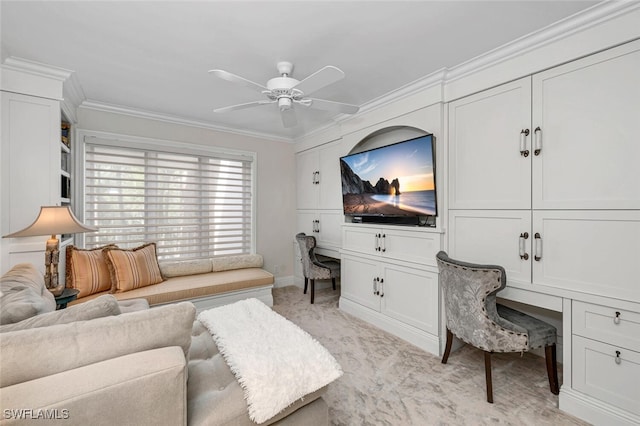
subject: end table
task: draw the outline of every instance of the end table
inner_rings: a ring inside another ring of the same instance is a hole
[[[79,294],[79,290],[70,288],[65,288],[63,292],[59,296],[55,296],[56,306],[57,304],[56,310],[65,309],[68,303],[76,299],[78,294]]]

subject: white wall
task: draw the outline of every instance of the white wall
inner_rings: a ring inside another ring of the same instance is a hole
[[[125,135],[220,147],[257,153],[256,240],[257,252],[263,255],[266,269],[273,273],[278,278],[293,276],[293,248],[291,242],[294,237],[296,219],[295,170],[294,145],[288,142],[276,141],[156,120],[109,112],[80,108],[78,112],[78,129],[115,133]]]

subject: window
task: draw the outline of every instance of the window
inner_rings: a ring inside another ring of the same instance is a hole
[[[170,152],[162,146],[151,149],[140,144],[129,144],[125,148],[120,141],[104,141],[97,138],[85,137],[84,168],[84,223],[100,228],[98,232],[84,234],[85,247],[90,248],[111,243],[127,249],[148,242],[157,242],[159,260],[195,259],[234,254],[251,253],[253,245],[253,204],[252,200],[253,156],[188,150],[182,153]]]

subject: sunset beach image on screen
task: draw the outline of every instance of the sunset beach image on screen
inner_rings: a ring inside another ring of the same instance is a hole
[[[433,139],[431,134],[394,144],[342,157],[340,161],[341,171],[344,213],[348,215],[405,216],[437,215],[434,170]]]

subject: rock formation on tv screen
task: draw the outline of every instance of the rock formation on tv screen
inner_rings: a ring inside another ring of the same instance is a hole
[[[389,194],[400,195],[400,184],[398,178],[393,179],[391,183],[386,179],[381,176],[374,187],[369,181],[363,181],[351,168],[347,163],[342,160],[340,160],[342,184],[342,191],[343,195],[352,194],[363,194],[367,193],[374,194]]]

